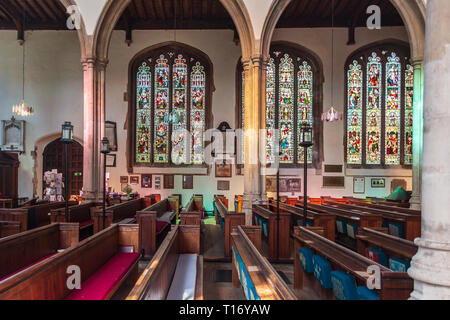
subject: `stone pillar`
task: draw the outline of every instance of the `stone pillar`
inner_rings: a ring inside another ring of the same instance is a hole
[[[104,134],[105,112],[105,69],[108,62],[93,57],[89,57],[82,60],[84,79],[84,85],[83,89],[84,95],[84,148],[83,171],[83,188],[84,190],[83,201],[97,201],[101,200],[104,186],[103,167],[103,157],[100,151],[101,140]]]
[[[450,98],[450,35],[448,31],[450,27],[450,0],[433,0],[427,2],[427,24],[425,41],[424,114],[423,159],[422,192],[422,236],[414,241],[419,247],[418,253],[414,256],[408,273],[414,280],[414,289],[410,299],[450,299],[450,192],[450,149],[448,145],[448,138],[450,134],[450,109],[448,105]]]
[[[413,153],[412,188],[413,192],[410,200],[411,208],[414,209],[421,210],[421,204],[422,168],[423,140],[423,102],[424,80],[424,64],[423,60],[414,60],[412,63],[414,67],[414,90],[413,113]]]
[[[266,65],[262,56],[258,55],[247,59],[243,59],[245,91],[244,102],[245,106],[244,117],[245,121],[244,128],[244,151],[245,155],[244,160],[244,186],[243,207],[246,217],[246,224],[251,226],[252,208],[252,204],[261,199],[262,185],[260,154],[263,150],[260,144],[260,128],[265,128],[265,100],[265,83]]]

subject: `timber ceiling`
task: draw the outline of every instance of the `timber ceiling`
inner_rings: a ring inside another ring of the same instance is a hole
[[[176,29],[234,29],[233,21],[219,0],[133,0],[123,14],[115,29],[127,30],[158,29],[173,29],[175,25],[175,10],[176,12]],[[25,25],[25,30],[43,29],[48,30],[60,30],[67,29],[66,24],[67,17],[64,6],[57,0],[0,0],[0,29],[21,30]],[[365,26],[365,22],[368,17],[365,12],[368,6],[374,4],[379,5],[381,9],[383,26],[403,26],[402,19],[389,0],[335,0],[335,27],[356,27]],[[331,27],[331,0],[293,0],[282,15],[277,27],[282,28],[309,27]],[[25,14],[25,24],[23,24]]]

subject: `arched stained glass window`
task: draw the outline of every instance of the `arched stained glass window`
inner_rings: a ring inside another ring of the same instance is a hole
[[[408,63],[408,48],[402,46],[388,45],[382,45],[361,50],[350,57],[347,63],[346,82],[347,101],[346,142],[346,160],[348,165],[380,165],[384,166],[403,165],[411,165],[412,159],[412,110],[413,88],[413,69]]]
[[[135,130],[135,157],[132,165],[163,166],[185,164],[204,165],[204,133],[206,129],[209,116],[210,85],[209,81],[212,68],[208,58],[202,53],[193,48],[177,44],[149,49],[150,50],[137,56],[131,64],[131,74],[133,93],[136,98],[131,106],[135,110],[131,117]]]
[[[281,165],[286,167],[302,165],[304,152],[300,145],[301,141],[299,136],[300,128],[303,124],[310,124],[313,128],[314,146],[308,149],[308,163],[313,163],[316,167],[320,167],[320,162],[323,158],[322,143],[322,123],[320,119],[322,111],[322,95],[320,94],[323,82],[322,70],[320,62],[313,54],[298,45],[283,43],[272,45],[266,68],[266,88],[265,105],[266,127],[266,163],[271,164],[275,163],[278,156]],[[238,102],[240,109],[240,127],[244,128],[244,94],[243,89],[245,80],[242,65],[237,65],[240,76],[237,80],[242,82],[238,86]],[[280,155],[276,154],[277,142],[279,145]]]

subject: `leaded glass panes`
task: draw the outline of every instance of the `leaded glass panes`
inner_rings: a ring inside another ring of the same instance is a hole
[[[191,55],[178,47],[168,47],[164,49],[159,49],[151,53],[136,66],[134,78],[136,99],[133,103],[135,103],[135,164],[162,165],[199,164],[204,164],[204,148],[203,135],[206,128],[206,103],[208,86],[207,81],[209,66],[202,64],[205,60]]]
[[[177,164],[187,163],[187,155],[188,155],[186,143],[187,115],[186,99],[187,77],[187,68],[186,59],[181,55],[178,56],[173,67],[173,91],[172,114],[172,129],[173,133],[172,142],[172,161]]]
[[[169,125],[167,116],[169,113],[169,68],[168,61],[162,54],[156,62],[155,75],[155,99],[154,122],[155,129],[154,136],[154,163],[168,163],[169,161],[168,153],[169,135]]]
[[[294,66],[292,62],[292,58],[286,54],[280,59],[279,72],[279,108],[278,112],[279,120],[280,150],[280,163],[293,163],[294,157]]]
[[[151,135],[150,131],[151,123],[151,73],[150,68],[147,62],[143,62],[138,69],[136,83],[136,126],[136,162],[141,163],[150,163],[151,151]]]
[[[384,165],[389,166],[412,165],[412,121],[414,84],[413,69],[407,62],[408,49],[401,46],[390,45],[375,48],[371,48],[357,54],[350,59],[346,71],[347,86],[346,163],[352,165]],[[366,99],[359,99],[363,94]]]
[[[298,87],[298,100],[297,107],[298,111],[297,122],[297,132],[300,132],[300,127],[305,124],[313,127],[313,73],[310,65],[305,61],[303,61],[299,68],[297,75]],[[298,154],[298,161],[302,163],[304,162],[304,153],[303,149],[300,145],[301,141],[302,143],[301,135],[299,135],[298,148],[297,150]],[[310,164],[312,161],[312,147],[309,147],[307,153],[307,160]]]
[[[405,158],[405,164],[410,165],[412,164],[412,156],[413,152],[412,148],[413,144],[413,111],[414,75],[414,71],[412,65],[407,65],[405,75],[405,144],[404,148]]]
[[[361,66],[357,61],[354,61],[349,67],[347,79],[347,95],[348,99],[347,120],[347,162],[351,164],[361,164],[362,162],[361,142],[362,134],[362,99],[363,77]]]
[[[206,97],[205,93],[206,87],[206,77],[203,66],[198,61],[192,69],[191,78],[191,120],[192,148],[192,164],[202,164],[204,161],[203,150],[204,144],[203,139],[203,135],[205,128],[205,109]]]
[[[400,164],[400,145],[399,141],[401,137],[401,129],[400,125],[401,111],[400,107],[401,91],[401,81],[402,77],[400,59],[394,52],[388,59],[386,66],[386,92],[385,103],[386,101],[385,110],[385,127],[386,125],[385,134],[385,163],[389,165],[396,165]]]
[[[369,62],[367,65],[367,89],[366,112],[366,124],[367,128],[366,141],[366,164],[381,164],[381,99],[382,71],[381,58],[375,53],[373,53],[369,58]]]
[[[274,163],[274,145],[275,135],[274,129],[276,128],[275,109],[275,104],[276,94],[275,90],[276,86],[275,72],[276,68],[275,66],[274,59],[270,58],[267,69],[266,76],[266,124],[267,136],[266,147],[267,163]]]

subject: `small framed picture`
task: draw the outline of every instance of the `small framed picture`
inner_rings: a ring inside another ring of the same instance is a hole
[[[116,154],[106,154],[106,167],[116,167]]]
[[[374,188],[385,188],[385,178],[372,178],[371,181],[371,187]]]
[[[139,184],[139,176],[131,176],[130,179],[130,184],[135,185]]]
[[[215,177],[220,178],[231,178],[232,176],[232,164],[226,161],[227,160],[223,160],[215,163]]]
[[[152,175],[150,174],[141,174],[141,187],[144,188],[151,188],[152,186]]]
[[[120,183],[123,184],[127,184],[128,182],[128,176],[120,176]]]
[[[193,175],[183,175],[183,189],[193,189]]]
[[[156,190],[160,190],[161,188],[161,176],[155,176],[155,188]]]
[[[118,150],[117,141],[117,126],[116,122],[109,121],[105,121],[105,135],[108,139],[109,140],[110,150],[114,152]]]
[[[365,177],[354,177],[353,180],[353,193],[356,194],[364,194],[365,192]]]
[[[217,190],[220,191],[226,191],[230,190],[230,181],[217,181]]]
[[[174,175],[164,175],[163,180],[163,188],[166,189],[174,189]]]

